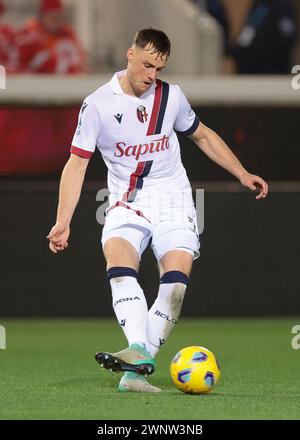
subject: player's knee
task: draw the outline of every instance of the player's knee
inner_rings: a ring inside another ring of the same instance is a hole
[[[138,271],[139,263],[139,257],[137,252],[135,249],[128,241],[118,237],[112,237],[106,241],[103,249],[107,264],[107,267],[111,268],[114,267],[130,267]]]

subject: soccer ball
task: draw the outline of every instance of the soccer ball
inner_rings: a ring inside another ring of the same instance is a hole
[[[220,377],[220,367],[214,354],[206,348],[199,346],[190,346],[180,350],[173,358],[170,367],[170,371],[173,382],[178,389],[189,394],[205,394],[210,392],[217,383]]]

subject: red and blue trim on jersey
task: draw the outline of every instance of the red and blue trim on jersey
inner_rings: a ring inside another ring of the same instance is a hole
[[[93,152],[92,152],[79,148],[72,145],[70,150],[70,154],[71,153],[83,158],[89,159],[93,156]]]
[[[169,84],[158,79],[155,91],[154,102],[150,120],[147,132],[147,136],[161,133],[162,126],[165,114],[168,101],[169,93]]]
[[[196,115],[193,123],[192,126],[188,129],[184,131],[178,131],[178,130],[176,131],[182,135],[187,136],[188,136],[192,135],[196,130],[198,127],[200,123],[200,121],[198,117]]]
[[[135,171],[131,174],[130,179],[129,187],[127,191],[123,196],[122,200],[130,203],[134,201],[136,197],[137,191],[141,190],[143,186],[144,181],[144,177],[146,177],[150,172],[151,168],[153,164],[153,160],[149,161],[139,162]]]
[[[106,215],[112,210],[118,207],[122,207],[124,208],[132,211],[139,216],[144,218],[144,219],[150,223],[151,223],[149,219],[141,212],[143,211],[137,210],[136,210],[132,208],[122,201],[117,201],[116,203],[106,210]]]
[[[120,207],[131,210],[139,216],[145,218],[151,224],[150,220],[139,210],[136,210],[127,205],[126,203],[130,203],[134,201],[136,197],[138,191],[142,189],[143,185],[144,179],[149,173],[153,164],[153,160],[149,161],[139,162],[135,171],[131,174],[129,186],[128,190],[123,196],[122,201],[118,201],[107,210],[106,215],[113,209]]]

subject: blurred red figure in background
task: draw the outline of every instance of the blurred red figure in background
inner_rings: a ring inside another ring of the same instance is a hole
[[[14,42],[15,32],[11,25],[7,24],[8,23],[1,22],[1,17],[5,11],[4,5],[0,0],[0,65],[4,66],[7,72],[12,72],[16,70],[16,52],[14,48]]]
[[[82,73],[87,71],[85,54],[72,28],[64,22],[64,9],[61,0],[42,0],[40,4],[38,18],[29,20],[19,32],[16,38],[16,44],[18,52],[19,72],[45,73],[70,74]]]

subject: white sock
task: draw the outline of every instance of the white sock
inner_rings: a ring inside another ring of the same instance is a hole
[[[111,278],[110,281],[112,292],[113,307],[119,323],[123,330],[129,345],[136,343],[143,345],[148,346],[147,333],[147,324],[148,308],[145,296],[135,277],[131,276],[120,276]]]
[[[160,284],[158,296],[148,314],[148,342],[149,340],[148,350],[154,358],[161,346],[165,343],[167,338],[175,326],[179,318],[185,293],[187,285],[178,281],[174,283],[166,283]]]

